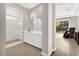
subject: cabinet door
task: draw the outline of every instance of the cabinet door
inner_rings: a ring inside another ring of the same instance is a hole
[[[24,42],[25,42],[34,46],[40,48],[42,48],[42,36],[37,34],[33,34],[27,33],[29,34],[24,34]]]

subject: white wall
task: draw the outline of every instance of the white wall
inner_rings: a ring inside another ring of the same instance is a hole
[[[18,39],[22,39],[22,35],[23,27],[23,9],[18,7],[17,5],[13,4],[7,4],[6,11],[6,41],[8,41]]]
[[[79,15],[78,17],[78,33],[79,31]]]
[[[69,20],[69,29],[71,27],[75,27],[76,30],[78,30],[78,17],[70,17]]]
[[[55,6],[54,8],[55,5],[52,3],[48,3],[50,4],[43,4],[43,16],[42,14],[43,18],[43,21],[42,25],[43,23],[42,28],[42,34],[43,32],[42,38],[43,36],[42,43],[42,55],[49,55],[53,52],[52,51],[56,50],[55,49],[56,44],[55,46],[56,42],[55,39],[56,41],[56,27],[55,22],[56,24],[55,15],[55,8],[54,10]]]
[[[52,36],[53,34],[52,41],[52,45],[53,43],[52,48],[54,52],[57,48],[57,44],[56,33],[56,4],[54,4],[56,3],[52,4],[52,10],[53,8],[52,13],[52,18],[53,22],[52,23],[53,25],[52,30],[53,30],[52,33],[53,31]]]
[[[48,4],[48,52],[51,53],[51,52],[53,48],[52,49],[53,45],[52,42],[53,44],[53,33],[54,35],[53,30],[54,28],[53,27],[54,23],[53,25],[53,4],[49,3],[51,4]]]
[[[57,45],[56,36],[56,13],[55,15],[56,11],[55,13],[56,9],[55,8],[55,4],[51,3],[49,4],[48,5],[48,55],[49,55],[55,50]],[[49,15],[50,15],[50,16],[49,17]]]
[[[5,18],[6,12],[6,8],[5,4],[1,3],[0,4],[0,56],[3,55],[5,55],[5,46],[6,34],[6,18],[5,20],[6,16]]]
[[[48,52],[48,4],[42,4],[42,13],[43,11],[42,16],[42,55],[45,55],[46,54],[47,56]]]

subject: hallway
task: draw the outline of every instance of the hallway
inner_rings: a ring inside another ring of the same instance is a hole
[[[53,55],[51,56],[78,56],[79,54],[79,47],[74,39],[65,39],[63,38],[63,34],[61,33],[57,33],[56,35],[57,37],[56,38],[58,41],[58,45],[57,43],[58,46],[55,52],[51,54]]]

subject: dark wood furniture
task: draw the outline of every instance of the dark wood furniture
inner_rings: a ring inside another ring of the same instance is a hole
[[[78,45],[79,45],[79,32],[75,32],[75,39]]]

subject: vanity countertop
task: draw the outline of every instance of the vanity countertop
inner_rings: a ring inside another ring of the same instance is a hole
[[[28,33],[37,34],[42,34],[42,31],[31,31],[27,32],[29,31],[24,31],[24,33]]]

